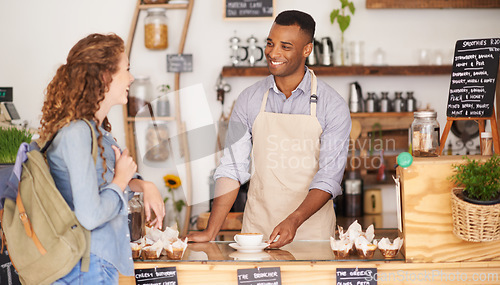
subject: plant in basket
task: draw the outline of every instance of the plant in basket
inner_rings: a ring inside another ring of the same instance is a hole
[[[500,156],[493,156],[483,163],[483,162],[472,160],[467,157],[463,158],[468,162],[461,164],[453,165],[455,174],[450,177],[451,181],[455,183],[458,186],[464,188],[463,193],[465,199],[470,202],[481,204],[492,204],[500,202]]]
[[[451,197],[452,201],[453,233],[460,238],[467,241],[476,242],[494,241],[500,239],[500,156],[495,155],[484,161],[478,161],[464,157],[466,161],[462,164],[453,164],[454,174],[448,178],[457,185],[458,187],[452,189]]]

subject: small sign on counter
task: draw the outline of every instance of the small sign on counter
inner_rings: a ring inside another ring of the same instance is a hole
[[[166,285],[176,285],[178,284],[176,267],[165,267],[161,268],[155,267],[156,268],[139,269],[135,269],[135,274],[136,284],[149,285],[157,284]]]
[[[377,285],[377,268],[336,268],[336,284],[339,285]]]
[[[238,281],[238,285],[258,285],[256,284],[265,285],[281,285],[281,272],[279,267],[273,267],[263,268],[257,267],[259,268],[243,269],[237,269]]]
[[[447,117],[490,117],[492,114],[499,63],[500,45],[500,38],[493,38],[489,39],[463,40],[457,41],[455,48],[447,108]]]
[[[167,72],[192,72],[193,70],[193,55],[191,54],[168,54],[167,57]]]

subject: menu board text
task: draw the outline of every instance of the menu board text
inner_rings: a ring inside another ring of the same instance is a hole
[[[490,39],[464,40],[457,41],[455,48],[447,108],[447,117],[490,117],[492,113],[499,62],[500,44],[500,38],[494,38]]]

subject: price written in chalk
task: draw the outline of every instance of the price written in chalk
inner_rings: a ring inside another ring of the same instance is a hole
[[[464,40],[457,41],[455,48],[447,108],[447,117],[490,117],[492,113],[499,64],[500,44],[500,39],[496,38],[490,39]]]

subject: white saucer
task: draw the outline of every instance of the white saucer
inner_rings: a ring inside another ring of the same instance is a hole
[[[253,246],[246,246],[244,247],[240,246],[236,243],[230,243],[229,246],[235,249],[240,252],[245,253],[253,253],[260,252],[270,244],[264,243],[259,244],[261,245]]]
[[[248,253],[238,252],[240,251],[236,251],[231,253],[228,256],[236,260],[243,260],[241,261],[250,260],[267,260],[271,259],[271,255],[265,252]]]

